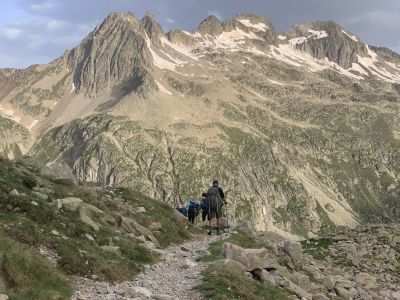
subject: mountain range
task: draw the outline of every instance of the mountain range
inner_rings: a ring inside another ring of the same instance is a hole
[[[174,205],[186,202],[190,196],[198,197],[217,177],[227,193],[231,220],[250,219],[259,230],[267,229],[284,234],[307,235],[339,226],[353,226],[365,222],[386,222],[395,219],[399,213],[398,199],[400,128],[399,108],[400,98],[400,55],[389,49],[365,44],[360,38],[333,21],[316,21],[295,26],[286,32],[277,32],[267,18],[251,14],[241,14],[223,22],[214,16],[207,17],[195,31],[175,30],[165,33],[152,14],[147,14],[140,20],[130,12],[111,14],[74,48],[46,65],[35,65],[22,70],[0,68],[0,153],[11,159],[28,156],[41,164],[48,174],[106,185],[129,186],[142,193]]]

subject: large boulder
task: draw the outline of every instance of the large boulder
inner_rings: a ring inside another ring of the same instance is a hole
[[[300,287],[305,290],[309,290],[309,289],[311,285],[309,276],[308,276],[304,274],[299,273],[295,273],[294,275],[293,273],[292,279],[291,277],[293,283],[294,283]]]
[[[234,228],[235,230],[239,230],[249,235],[254,237],[256,236],[256,232],[253,226],[249,221],[245,220],[241,220]]]
[[[312,299],[312,295],[294,283],[290,281],[288,281],[286,286],[285,287],[288,291],[298,296],[299,298],[304,299]]]
[[[219,269],[224,269],[228,267],[229,268],[235,269],[243,273],[247,272],[246,271],[246,267],[244,266],[239,262],[234,260],[228,259],[221,259],[223,260],[218,260],[212,264],[214,266]]]
[[[274,276],[272,275],[267,271],[263,269],[261,272],[260,277],[260,281],[265,285],[268,287],[276,287],[277,285],[276,281]]]
[[[59,161],[55,162],[49,166],[41,166],[41,171],[42,175],[50,176],[65,184],[74,185],[78,185],[79,183],[71,168],[64,162],[57,162]]]
[[[130,287],[125,291],[124,296],[127,298],[142,299],[142,297],[147,298],[152,298],[152,296],[153,296],[151,291],[143,287]]]
[[[338,296],[345,300],[351,300],[352,298],[348,290],[343,287],[337,286],[336,288],[335,286],[335,291]]]
[[[135,228],[139,233],[144,235],[150,239],[156,247],[160,247],[160,243],[159,242],[155,237],[151,231],[147,228],[141,225],[135,221],[133,224]]]
[[[88,204],[85,204],[81,206],[79,211],[80,215],[80,220],[84,223],[90,227],[95,231],[97,231],[100,229],[101,225],[96,222],[91,217],[95,214],[99,215],[104,213],[103,211],[92,205]]]
[[[129,234],[131,233],[135,233],[135,231],[131,224],[132,223],[135,221],[131,219],[126,217],[121,216],[119,219],[119,225],[125,232]]]
[[[119,223],[123,230],[127,233],[134,233],[140,235],[142,235],[151,241],[156,247],[160,247],[160,243],[159,242],[153,234],[151,230],[141,225],[133,219],[121,216],[119,219]]]
[[[290,258],[293,264],[297,269],[301,269],[302,265],[303,252],[301,246],[298,244],[293,242],[287,241],[285,241],[283,245],[282,249]]]
[[[57,210],[63,209],[66,211],[74,212],[78,210],[83,204],[83,202],[81,199],[72,197],[68,197],[70,198],[58,199],[54,201],[53,202],[54,206],[56,209]]]
[[[377,281],[375,277],[367,273],[363,272],[362,272],[358,274],[357,275],[355,279],[355,280],[357,284],[368,289],[375,288],[377,287]]]
[[[240,262],[246,269],[246,271],[252,271],[256,269],[261,269],[272,270],[277,268],[277,264],[270,256],[266,249],[245,249],[239,246],[226,242],[224,242],[222,250],[222,254],[225,258]]]

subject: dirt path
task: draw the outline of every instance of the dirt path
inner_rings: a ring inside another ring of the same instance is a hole
[[[187,242],[178,246],[174,245],[162,250],[158,250],[161,256],[161,262],[151,266],[146,266],[146,270],[131,280],[114,285],[108,283],[95,281],[84,278],[74,278],[74,284],[77,291],[71,299],[76,300],[108,299],[106,300],[123,299],[135,299],[178,300],[185,299],[198,300],[202,299],[200,293],[194,288],[200,284],[202,279],[201,272],[207,267],[206,263],[195,261],[199,256],[207,250],[210,243],[221,238],[217,236],[213,236],[209,238],[202,237]]]

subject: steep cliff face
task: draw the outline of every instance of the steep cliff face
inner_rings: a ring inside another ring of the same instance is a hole
[[[205,19],[195,31],[175,30],[165,34],[151,13],[139,20],[132,14],[113,13],[78,46],[50,64],[14,72],[18,78],[17,84],[0,100],[3,110],[12,111],[14,120],[38,138],[28,154],[52,168],[65,165],[79,180],[108,185],[125,185],[172,204],[185,202],[189,196],[198,196],[207,188],[213,178],[219,178],[227,192],[230,204],[229,213],[233,221],[243,218],[252,220],[258,229],[294,232],[303,235],[339,225],[352,226],[364,221],[380,222],[396,218],[400,211],[396,200],[399,196],[399,146],[400,60],[397,54],[386,49],[370,47],[334,22],[317,22],[300,25],[285,33],[277,33],[267,18],[250,14],[242,14],[223,22],[212,16]],[[41,115],[23,107],[34,107],[46,111]],[[7,84],[9,72],[0,79],[0,84]]]
[[[361,43],[358,37],[347,31],[338,24],[332,21],[319,21],[321,22],[316,22],[299,25],[295,27],[288,32],[288,35],[291,39],[291,43],[293,43],[298,50],[308,53],[318,59],[323,59],[327,58],[329,61],[337,63],[340,66],[346,69],[351,68],[353,63],[358,63],[357,55],[366,56],[367,54],[367,49],[365,44]]]
[[[28,130],[11,119],[7,118],[0,117],[0,155],[10,159],[16,158],[22,155],[22,153],[26,152],[26,147],[31,141]]]
[[[75,48],[66,55],[66,63],[69,69],[73,70],[73,83],[77,91],[85,93],[90,97],[96,97],[115,88],[123,89],[126,95],[144,85],[151,85],[151,77],[148,71],[152,65],[152,58],[147,45],[143,32],[145,31],[152,39],[156,37],[157,25],[152,25],[151,18],[147,16],[143,19],[141,23],[130,13],[124,14],[113,13],[97,28]]]

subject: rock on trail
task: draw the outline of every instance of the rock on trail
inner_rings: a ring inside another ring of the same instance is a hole
[[[139,274],[130,281],[122,282],[114,285],[106,282],[101,282],[79,277],[74,277],[74,283],[76,291],[71,300],[83,300],[106,299],[110,300],[119,299],[151,299],[160,300],[189,299],[193,300],[202,299],[201,294],[194,288],[201,283],[202,277],[201,272],[207,268],[207,263],[200,262],[196,262],[197,258],[208,249],[209,244],[219,239],[219,236],[214,236],[207,238],[198,238],[187,242],[181,245],[173,245],[161,250],[156,250],[160,255],[160,262],[156,264],[147,266],[144,272]]]

